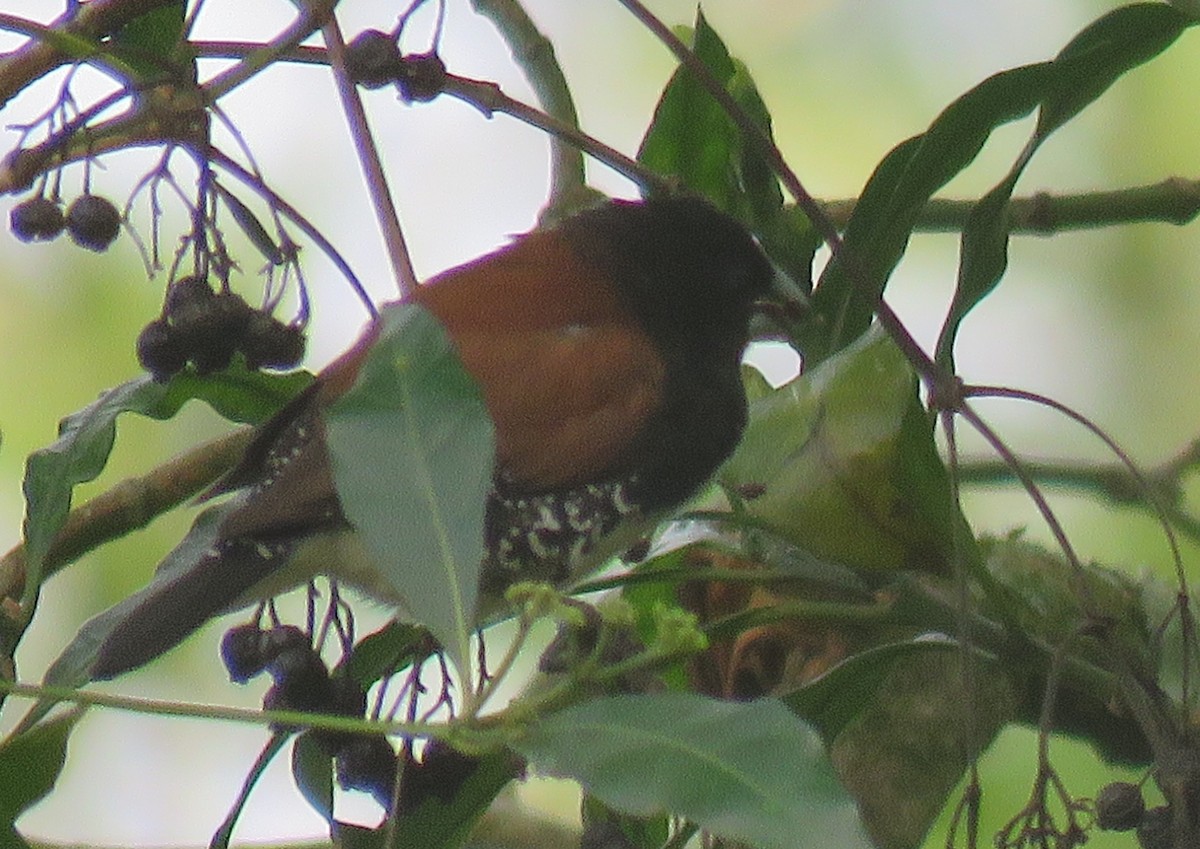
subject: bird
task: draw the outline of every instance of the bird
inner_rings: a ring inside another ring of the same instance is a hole
[[[744,226],[700,197],[681,194],[605,202],[546,228],[534,229],[488,255],[438,274],[397,304],[420,304],[442,324],[466,371],[479,386],[495,435],[495,461],[484,513],[480,596],[496,596],[517,579],[561,584],[578,573],[578,563],[613,553],[612,544],[631,544],[655,520],[692,497],[736,447],[748,418],[740,367],[758,305],[787,296],[779,274]],[[306,389],[258,428],[240,463],[203,497],[236,493],[237,500],[220,520],[215,541],[186,573],[157,589],[104,636],[90,670],[92,680],[108,679],[143,665],[178,644],[215,614],[307,582],[320,569],[387,602],[390,598],[340,506],[323,434],[324,412],[351,387],[380,330],[378,320]],[[294,569],[304,559],[317,566]]]

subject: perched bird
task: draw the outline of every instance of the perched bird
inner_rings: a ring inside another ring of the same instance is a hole
[[[437,276],[408,297],[438,318],[481,392],[494,428],[496,448],[492,490],[486,505],[481,593],[496,595],[516,579],[560,582],[576,572],[578,563],[607,550],[609,540],[636,541],[618,530],[640,527],[691,497],[737,445],[748,415],[739,367],[756,303],[770,294],[776,278],[772,267],[748,233],[735,221],[696,197],[667,197],[638,202],[614,201],[574,216],[551,228],[530,232],[495,252]],[[93,679],[109,678],[155,658],[237,600],[248,603],[326,571],[387,600],[338,502],[322,425],[324,410],[350,388],[378,331],[378,324],[257,433],[240,465],[216,488],[216,493],[240,490],[239,500],[220,522],[216,542],[187,574],[164,586],[106,635],[91,670]],[[291,567],[307,557],[308,572]]]

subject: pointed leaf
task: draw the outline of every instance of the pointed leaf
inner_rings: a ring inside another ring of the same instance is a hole
[[[615,809],[643,817],[663,812],[684,816],[716,834],[767,849],[805,849],[809,847],[869,847],[854,806],[833,776],[817,734],[778,701],[726,702],[685,693],[600,698],[571,707],[530,725],[513,745],[541,771],[579,781],[587,791]]]
[[[1095,21],[1073,38],[1055,59],[1055,77],[1053,89],[1042,105],[1036,133],[1045,136],[1068,121],[1100,96],[1123,74],[1155,57],[1172,44],[1185,29],[1197,23],[1183,13],[1163,3],[1135,3],[1114,10]]]
[[[24,733],[14,733],[0,748],[0,847],[23,847],[28,846],[15,829],[15,821],[21,814],[47,795],[53,789],[65,762],[69,736],[83,711],[73,710]]]
[[[469,653],[468,642],[475,623],[477,585],[483,554],[483,519],[494,463],[493,429],[479,389],[464,368],[439,322],[423,307],[405,304],[388,309],[381,318],[381,330],[359,373],[357,382],[326,414],[326,433],[336,486],[346,516],[360,534],[385,577],[412,615],[429,629],[462,670]]]
[[[25,603],[31,601],[39,589],[44,558],[69,512],[74,486],[94,479],[104,470],[116,438],[116,418],[129,411],[160,420],[172,418],[187,401],[195,397],[203,400],[225,417],[236,422],[258,422],[269,416],[312,379],[308,374],[264,375],[236,367],[206,378],[185,371],[163,385],[145,376],[136,378],[104,393],[96,402],[62,420],[56,442],[28,456],[23,487],[26,501],[25,534],[27,569]]]
[[[811,362],[817,362],[848,344],[867,330],[887,281],[905,251],[918,216],[932,195],[972,162],[996,127],[1027,115],[1037,107],[1052,63],[1038,63],[995,74],[957,99],[938,116],[925,133],[901,143],[877,168],[846,226],[841,261],[831,263],[823,275],[813,300],[814,309],[829,327],[828,333],[809,341],[813,350],[804,349]]]
[[[163,560],[151,581],[141,589],[85,622],[48,669],[42,682],[48,686],[79,687],[93,680],[92,670],[108,635],[148,600],[193,566],[213,544],[223,517],[230,504],[226,503],[203,511],[196,519],[189,533]],[[43,699],[38,701],[21,721],[20,728],[28,728],[44,716],[55,702]]]
[[[291,762],[292,774],[297,787],[308,803],[327,823],[334,822],[334,812],[333,767],[329,752],[320,742],[317,735],[310,731],[299,735],[293,743]]]
[[[960,267],[955,295],[935,348],[938,361],[953,369],[953,345],[962,319],[998,285],[1008,263],[1009,227],[1007,217],[1008,203],[1020,177],[1033,155],[1050,134],[1106,91],[1124,72],[1157,56],[1191,23],[1180,13],[1163,4],[1142,3],[1117,9],[1085,28],[1050,64],[1049,73],[1039,77],[1034,91],[1041,99],[1038,122],[1032,137],[1007,175],[974,206],[963,229]]]
[[[738,450],[718,474],[722,485],[735,492],[749,487],[762,492],[744,507],[749,516],[765,523],[775,533],[819,558],[858,569],[917,569],[939,573],[947,571],[954,551],[953,534],[960,521],[953,509],[946,474],[933,442],[932,424],[920,406],[915,377],[902,354],[881,330],[873,330],[832,358],[750,406],[750,422]]]
[[[660,174],[677,178],[687,187],[711,199],[717,206],[727,210],[739,203],[740,195],[733,170],[741,145],[736,126],[689,70],[682,66],[675,71],[664,90],[638,153],[639,162]],[[734,75],[735,67],[723,43],[698,11],[692,49],[719,82],[726,86]]]

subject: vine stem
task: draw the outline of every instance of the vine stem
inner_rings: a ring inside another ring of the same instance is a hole
[[[364,108],[356,87],[346,71],[345,42],[335,16],[331,15],[322,29],[343,111],[351,132],[377,220],[382,230],[398,291],[402,298],[412,293],[419,285],[406,241],[401,228],[392,196],[373,135],[370,130]]]
[[[13,697],[42,701],[64,702],[86,707],[103,707],[141,714],[214,720],[261,726],[276,725],[293,726],[351,733],[377,733],[423,737],[447,736],[448,732],[439,727],[421,723],[386,721],[294,711],[267,710],[138,698],[116,694],[58,686],[33,685],[0,679],[0,692]]]

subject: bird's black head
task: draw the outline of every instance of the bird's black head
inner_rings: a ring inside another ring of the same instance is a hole
[[[651,337],[661,345],[690,352],[700,348],[744,346],[754,302],[768,294],[774,275],[771,265],[747,231],[738,222],[698,197],[679,196],[648,199],[644,202],[614,201],[569,219],[562,226],[573,246],[617,284],[625,301]]]

